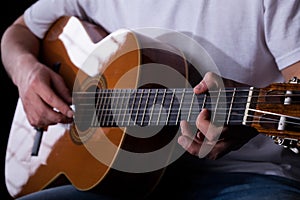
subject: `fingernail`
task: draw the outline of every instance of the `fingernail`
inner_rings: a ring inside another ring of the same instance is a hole
[[[72,112],[74,111],[69,110],[67,113],[67,115],[69,118],[73,118],[74,113]]]
[[[200,91],[202,91],[203,85],[203,84],[201,81],[199,84],[194,87],[194,92],[196,92],[196,93]]]
[[[187,141],[184,137],[180,137],[178,138],[178,142],[182,147],[186,148],[187,146]]]

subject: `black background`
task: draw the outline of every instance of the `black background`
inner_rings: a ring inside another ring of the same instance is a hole
[[[16,104],[18,97],[18,92],[16,86],[15,87],[5,71],[1,61],[0,81],[1,105],[2,109],[1,116],[0,149],[0,200],[12,199],[8,193],[6,188],[4,171],[5,165],[5,157],[7,144],[10,128],[11,123],[14,113]],[[19,16],[23,13],[25,9],[35,2],[37,0],[10,0],[6,1],[2,1],[1,12],[1,38],[6,28]]]

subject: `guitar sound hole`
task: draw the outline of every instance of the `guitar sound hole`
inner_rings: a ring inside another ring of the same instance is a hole
[[[76,109],[74,121],[76,126],[79,131],[83,132],[89,129],[90,128],[93,121],[94,114],[97,109],[95,105],[95,102],[97,98],[97,95],[98,87],[94,86],[90,86],[86,91],[79,95],[74,99],[75,105],[75,111]]]

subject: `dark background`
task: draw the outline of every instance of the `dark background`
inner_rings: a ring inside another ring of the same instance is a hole
[[[6,189],[4,172],[5,164],[5,157],[8,138],[10,129],[10,125],[14,114],[16,104],[18,97],[18,93],[17,89],[13,84],[9,77],[7,75],[5,71],[1,61],[0,82],[1,104],[3,109],[1,113],[1,121],[0,144],[0,200],[12,199],[8,193]],[[0,34],[1,38],[5,30],[17,17],[23,13],[25,9],[35,2],[37,0],[10,0],[6,1],[2,1],[1,12],[1,30]]]

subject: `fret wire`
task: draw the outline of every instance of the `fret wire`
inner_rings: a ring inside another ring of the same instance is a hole
[[[185,92],[187,90],[183,89],[180,102],[178,112],[177,111],[176,125],[178,123],[179,119],[182,106],[182,103],[184,98]]]
[[[108,91],[108,97],[107,95],[108,101],[107,99],[108,103],[107,106],[106,117],[105,122],[106,120],[106,126],[108,126],[110,121],[111,116],[112,117],[111,113],[112,114],[113,107],[112,106],[114,102],[114,99],[116,99],[112,96],[115,94],[111,91]],[[114,89],[113,91],[115,91]]]
[[[202,108],[202,111],[205,107],[205,106],[207,99],[207,94],[204,94],[204,98],[202,106],[201,110]]]
[[[103,118],[103,114],[104,110],[103,105],[104,107],[103,101],[105,101],[104,95],[102,92],[100,97],[98,94],[98,98],[100,98],[100,101],[99,106],[101,106],[101,110],[99,110],[100,112],[100,114],[99,117],[97,113],[96,119],[97,118],[98,118],[97,123],[99,127],[100,125],[100,124]]]
[[[127,98],[126,107],[124,111],[122,122],[123,127],[125,123],[126,114],[128,109],[130,98]],[[125,93],[124,95],[125,97],[127,93],[128,96],[128,93],[130,97],[130,92],[131,94],[130,90],[125,90]]]
[[[91,125],[93,124],[96,125],[97,123],[98,116],[97,118],[98,115],[97,112],[97,109],[100,105],[99,101],[101,101],[101,97],[100,99],[98,95],[97,98],[95,108],[93,112],[93,115]],[[95,96],[94,97],[95,99]]]
[[[96,113],[97,115],[96,117],[97,121],[97,125],[95,126],[100,126],[101,124],[100,125],[103,116],[103,112],[105,112],[101,110],[103,109],[104,111],[103,105],[105,104],[103,104],[104,98],[104,94],[102,93],[101,92],[98,96],[98,97],[100,100],[99,105],[96,107],[99,108]]]
[[[110,92],[111,96],[110,100],[111,98],[110,104],[111,106],[110,106],[111,108],[110,111],[107,111],[108,114],[107,115],[108,118],[112,117],[112,120],[110,121],[113,121],[115,111],[117,109],[116,107],[117,103],[115,103],[116,99],[115,97],[116,91],[118,95],[118,89],[115,89],[117,90],[112,90],[114,91]],[[108,121],[107,119],[106,124],[108,127],[109,123],[113,123],[114,122],[109,122],[109,119]],[[111,107],[112,105],[114,106],[112,107]]]
[[[104,120],[102,122],[103,127],[105,124],[108,125],[107,123],[108,119],[108,113],[110,109],[109,106],[111,101],[109,100],[112,99],[108,97],[110,96],[111,98],[111,93],[108,91],[106,91],[105,102],[106,102],[105,105],[104,116]]]
[[[245,108],[243,120],[242,124],[245,125],[246,125],[246,121],[248,121],[247,119],[247,115],[249,112],[250,107],[251,105],[251,101],[254,91],[253,92],[253,87],[251,87],[248,93],[247,102]]]
[[[140,94],[139,101],[137,106],[138,106],[136,110],[136,115],[133,123],[134,123],[135,126],[137,121],[138,117],[137,119],[139,111],[142,99],[143,93],[144,90],[142,88],[141,92],[142,91]],[[135,94],[137,94],[136,92]]]
[[[229,122],[232,110],[233,103],[234,101],[235,93],[236,89],[234,89],[232,96],[230,105],[228,114],[226,122],[228,125]]]
[[[121,103],[118,99],[118,102],[120,102],[120,108],[123,108],[124,98],[125,97],[124,93],[125,95],[124,90],[121,90],[119,94],[119,98],[121,99]],[[122,109],[119,109],[118,116],[116,122],[117,123],[119,123]],[[122,93],[122,98],[121,96]]]
[[[166,91],[166,89],[164,89],[164,92],[162,97],[162,101],[160,107],[160,109],[158,117],[156,124],[158,125],[161,114],[161,113],[165,99]]]
[[[149,98],[150,96],[151,90],[148,90],[148,92],[145,104],[143,114],[142,120],[140,125],[142,126],[144,122],[144,121],[145,117],[144,119],[148,105]]]
[[[151,122],[153,115],[154,108],[157,101],[158,89],[156,89],[155,95],[153,101],[153,103],[150,116],[149,119],[148,125],[152,124],[151,123]]]
[[[97,108],[99,105],[98,100],[99,102],[99,98],[98,97],[96,105],[96,109],[93,109],[93,114],[91,122],[92,127],[94,124],[94,127],[97,123],[97,118],[98,120],[97,116],[98,116],[96,112],[97,112],[98,109]]]
[[[217,100],[215,106],[215,107],[213,115],[213,119],[212,117],[213,120],[211,121],[215,121],[215,119],[217,111],[218,103],[221,91],[220,89],[217,97]]]
[[[173,92],[170,103],[169,108],[168,114],[167,117],[165,124],[166,125],[167,125],[170,118],[170,114],[173,102],[175,93],[176,91],[176,89],[174,89]]]
[[[132,116],[134,106],[136,99],[137,94],[138,93],[134,92],[134,95],[131,107],[130,111],[129,109],[130,114],[128,118],[127,125],[130,125],[130,116]]]
[[[191,103],[189,107],[189,111],[188,114],[187,121],[190,121],[191,112],[194,104],[195,94],[195,93],[192,94]]]
[[[120,88],[118,98],[119,98],[117,102],[118,102],[117,107],[118,105],[118,110],[115,112],[118,112],[117,117],[115,120],[116,122],[114,123],[119,123],[120,121],[120,116],[122,115],[121,108],[125,107],[124,106],[124,90],[121,90]]]

